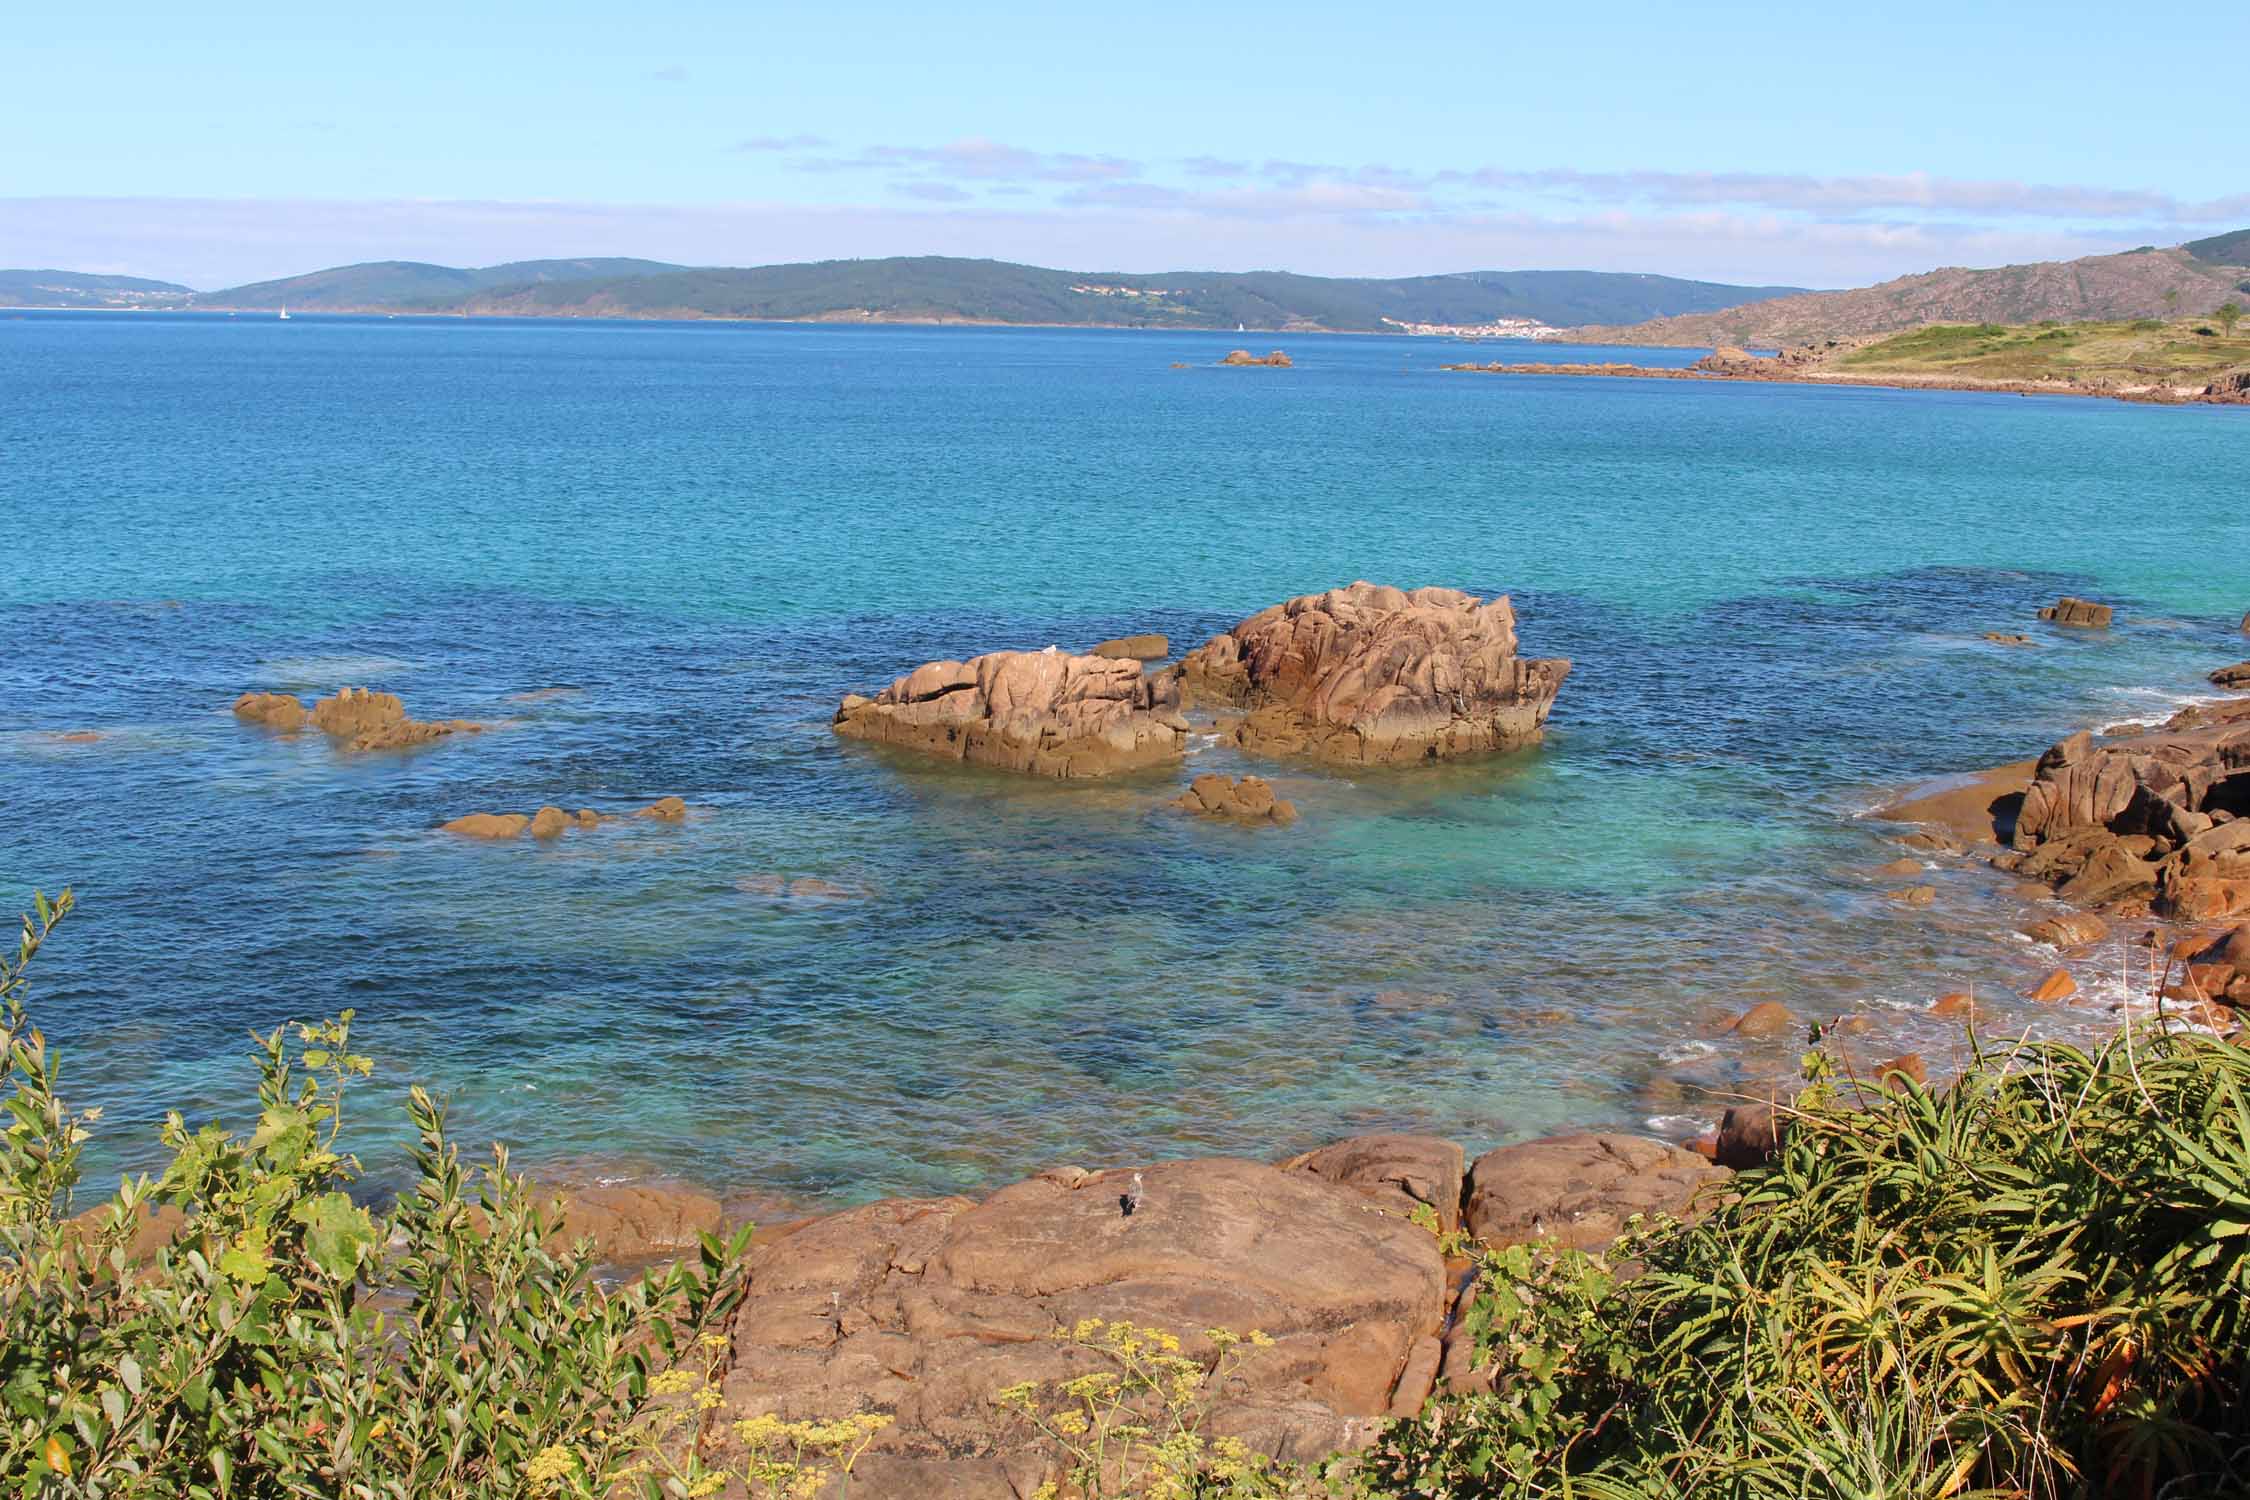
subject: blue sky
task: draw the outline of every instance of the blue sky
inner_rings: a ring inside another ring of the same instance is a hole
[[[470,264],[542,255],[623,254],[710,264],[912,252],[986,255],[1085,269],[1258,268],[1364,275],[1532,266],[1654,271],[1727,280],[1846,286],[1942,264],[1990,264],[2165,242],[2250,225],[2250,155],[2223,102],[2250,91],[2250,7],[2211,7],[2159,24],[2113,6],[1960,4],[1871,7],[1435,4],[1397,10],[1316,3],[1167,6],[587,3],[537,5],[41,7],[0,27],[0,264],[114,270],[214,286],[352,260],[398,257]]]

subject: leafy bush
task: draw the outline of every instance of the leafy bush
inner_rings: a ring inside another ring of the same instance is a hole
[[[161,1135],[173,1158],[161,1176],[127,1181],[108,1203],[74,1219],[80,1156],[99,1111],[72,1112],[57,1092],[58,1066],[23,1004],[25,969],[71,907],[69,893],[26,918],[14,961],[0,960],[0,1049],[13,1089],[0,1142],[0,1483],[19,1496],[352,1497],[411,1500],[432,1496],[661,1493],[649,1449],[663,1438],[664,1381],[740,1300],[747,1233],[728,1246],[706,1237],[696,1258],[611,1291],[598,1284],[589,1247],[556,1248],[558,1221],[500,1151],[472,1174],[446,1135],[443,1109],[418,1088],[410,1096],[418,1180],[387,1215],[371,1212],[351,1195],[360,1166],[337,1148],[348,1084],[372,1069],[351,1047],[351,1016],[295,1029],[296,1058],[280,1029],[259,1041],[259,1120],[248,1136],[170,1116]],[[133,1242],[153,1228],[170,1238],[143,1256]],[[157,1204],[185,1217],[150,1223]]]
[[[1646,1270],[1624,1281],[1587,1255],[1516,1249],[1486,1259],[1469,1317],[1497,1377],[1490,1392],[1442,1394],[1415,1420],[1397,1424],[1361,1471],[1370,1492],[1510,1496],[2125,1496],[2241,1494],[2250,1480],[2244,1400],[2246,1294],[2250,1294],[2250,1052],[2204,1036],[2140,1032],[2092,1052],[2051,1044],[1978,1059],[1954,1086],[1931,1092],[1902,1081],[1856,1108],[1818,1097],[1806,1102],[1774,1162],[1736,1177],[1729,1195],[1696,1225],[1653,1225],[1615,1252]]]

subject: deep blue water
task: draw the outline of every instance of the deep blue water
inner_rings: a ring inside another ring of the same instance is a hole
[[[2028,755],[2071,728],[2157,713],[2244,652],[2250,412],[1938,393],[1441,374],[1449,358],[1587,358],[1585,351],[1291,334],[1292,371],[1211,369],[1234,336],[1068,331],[61,315],[0,320],[0,894],[74,885],[82,908],[43,961],[35,1001],[79,1101],[107,1105],[101,1165],[149,1165],[162,1110],[245,1112],[247,1030],[352,1006],[380,1068],[358,1112],[370,1156],[389,1160],[375,1106],[413,1079],[450,1093],[465,1137],[502,1136],[551,1172],[676,1172],[725,1189],[834,1200],[987,1184],[1051,1162],[1222,1150],[1266,1155],[1375,1125],[1439,1130],[1478,1146],[1574,1124],[1691,1129],[1683,1082],[1721,1085],[1785,1066],[1794,1049],[1709,1040],[1714,1023],[1758,1000],[1878,1018],[1878,1054],[1954,1046],[1919,1010],[1941,988],[2011,991],[2051,957],[2008,935],[2024,912],[2005,884],[1968,865],[1933,868],[1937,907],[1902,911],[1866,871],[1898,852],[1857,814],[1899,782]],[[1527,650],[1576,659],[1545,749],[1480,765],[1357,776],[1268,767],[1306,814],[1293,830],[1250,834],[1162,812],[1177,776],[1061,787],[918,763],[831,737],[833,701],[931,658],[1163,629],[1183,648],[1273,600],[1359,578],[1513,593]],[[246,687],[325,693],[350,682],[399,693],[418,716],[500,720],[500,731],[410,754],[355,758],[238,726],[227,706]],[[536,845],[471,846],[434,830],[465,811],[635,806],[673,793],[696,809],[684,827],[638,824]],[[2030,620],[2065,590],[2117,602],[2121,628],[2075,635]],[[854,899],[778,899],[738,885],[771,873],[833,880]],[[2034,650],[1986,645],[1993,629],[2033,633]],[[2100,1025],[2099,1005],[2036,1020]]]

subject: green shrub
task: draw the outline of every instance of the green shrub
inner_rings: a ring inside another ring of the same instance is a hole
[[[1978,1059],[1955,1085],[1933,1092],[1902,1083],[1858,1107],[1809,1099],[1775,1162],[1735,1178],[1728,1196],[1695,1226],[1652,1225],[1615,1251],[1646,1273],[1612,1284],[1606,1267],[1584,1255],[1516,1250],[1486,1260],[1469,1318],[1498,1374],[1492,1392],[1438,1396],[1417,1419],[1396,1425],[1360,1473],[1367,1490],[1450,1496],[2125,1496],[2243,1494],[2245,1487],[2245,1297],[2250,1294],[2250,1052],[2206,1037],[2135,1032],[2093,1052],[2051,1044]]]
[[[25,969],[70,908],[69,893],[26,918],[15,959],[0,958],[0,1046],[12,1086],[0,1154],[0,1493],[28,1496],[381,1497],[660,1493],[647,1450],[664,1429],[665,1378],[708,1355],[700,1345],[740,1299],[747,1232],[727,1246],[707,1237],[694,1259],[612,1290],[597,1284],[590,1246],[556,1249],[557,1219],[498,1150],[472,1174],[446,1136],[443,1109],[418,1088],[410,1093],[418,1181],[386,1215],[352,1197],[359,1164],[337,1149],[348,1085],[372,1067],[351,1050],[351,1016],[295,1029],[296,1057],[280,1029],[259,1041],[259,1119],[248,1136],[170,1116],[161,1134],[172,1160],[161,1176],[127,1181],[105,1206],[73,1220],[81,1154],[99,1111],[72,1112],[57,1092],[58,1065],[23,1004]],[[153,1204],[185,1212],[178,1234],[146,1258],[130,1252]]]

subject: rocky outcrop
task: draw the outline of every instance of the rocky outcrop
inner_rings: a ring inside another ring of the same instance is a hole
[[[855,1495],[1023,1495],[1052,1474],[1052,1458],[992,1397],[1016,1383],[1064,1380],[1112,1367],[1065,1336],[1091,1318],[1172,1332],[1190,1357],[1211,1357],[1210,1328],[1271,1338],[1246,1353],[1230,1386],[1212,1392],[1211,1428],[1288,1459],[1311,1459],[1357,1444],[1388,1414],[1418,1406],[1434,1378],[1447,1291],[1436,1239],[1423,1227],[1378,1211],[1358,1192],[1314,1173],[1222,1158],[1095,1173],[1060,1167],[975,1202],[962,1197],[882,1202],[813,1221],[753,1249],[751,1289],[735,1320],[723,1394],[733,1414],[813,1419],[871,1410],[893,1417],[853,1473]]]
[[[2250,909],[2250,702],[2233,702],[2188,709],[2159,730],[2098,745],[2084,732],[2056,744],[2038,761],[2014,823],[2015,872],[2056,886],[2065,899],[2086,907],[2151,900],[2159,911],[2182,921],[2203,921]]]
[[[1457,1143],[1434,1137],[1400,1134],[1378,1134],[1341,1141],[1283,1162],[1283,1170],[1303,1171],[1356,1191],[1390,1213],[1409,1218],[1425,1207],[1434,1214],[1441,1232],[1461,1227],[1466,1154]]]
[[[1231,736],[1245,749],[1264,754],[1305,755],[1348,764],[1396,764],[1518,748],[1538,742],[1570,664],[1566,659],[1530,660],[1518,657],[1514,610],[1506,596],[1488,601],[1454,590],[1428,587],[1409,592],[1358,581],[1348,587],[1296,598],[1261,612],[1193,651],[1172,672],[1191,706],[1243,710]]]
[[[245,692],[233,703],[236,718],[277,732],[294,733],[308,725],[325,733],[344,750],[357,752],[408,748],[456,735],[482,732],[486,725],[466,720],[417,721],[408,716],[401,700],[395,695],[347,686],[307,709],[300,700],[288,694]]]
[[[1236,349],[1230,352],[1218,362],[1223,366],[1234,367],[1290,367],[1294,363],[1284,351],[1276,350],[1261,358],[1253,355],[1247,350]]]
[[[1188,789],[1167,805],[1174,809],[1204,816],[1246,823],[1265,823],[1285,826],[1298,820],[1295,804],[1277,797],[1269,783],[1255,775],[1232,780],[1214,772],[1196,776]]]
[[[1149,633],[1111,639],[1092,647],[1089,654],[1106,658],[1135,661],[1161,661],[1170,655],[1169,638],[1163,634]]]
[[[2250,660],[2215,670],[2208,678],[2213,684],[2232,690],[2250,690]]]
[[[1694,1152],[1662,1142],[1613,1134],[1578,1134],[1506,1147],[1481,1155],[1470,1169],[1465,1224],[1474,1237],[1494,1247],[1545,1238],[1567,1248],[1599,1250],[1615,1239],[1633,1214],[1691,1214],[1698,1196],[1724,1183],[1730,1174]]]
[[[968,660],[932,662],[899,679],[872,698],[846,694],[832,722],[837,734],[904,747],[948,759],[1061,778],[1095,777],[1173,762],[1185,753],[1187,731],[1169,676],[1147,677],[1135,661],[1066,654],[1052,647],[1042,651],[999,651]]]
[[[2167,992],[2176,998],[2195,1000],[2222,1000],[2239,1008],[2250,1009],[2250,925],[2241,925],[2190,953]]]
[[[2108,628],[2113,622],[2114,611],[2111,606],[2069,596],[2063,596],[2056,605],[2041,608],[2038,613],[2039,619],[2060,625],[2084,628]]]
[[[590,1240],[595,1256],[606,1264],[627,1265],[678,1254],[696,1247],[702,1233],[718,1234],[723,1223],[720,1200],[681,1183],[601,1185],[558,1193],[559,1224],[555,1239],[562,1246]]]

